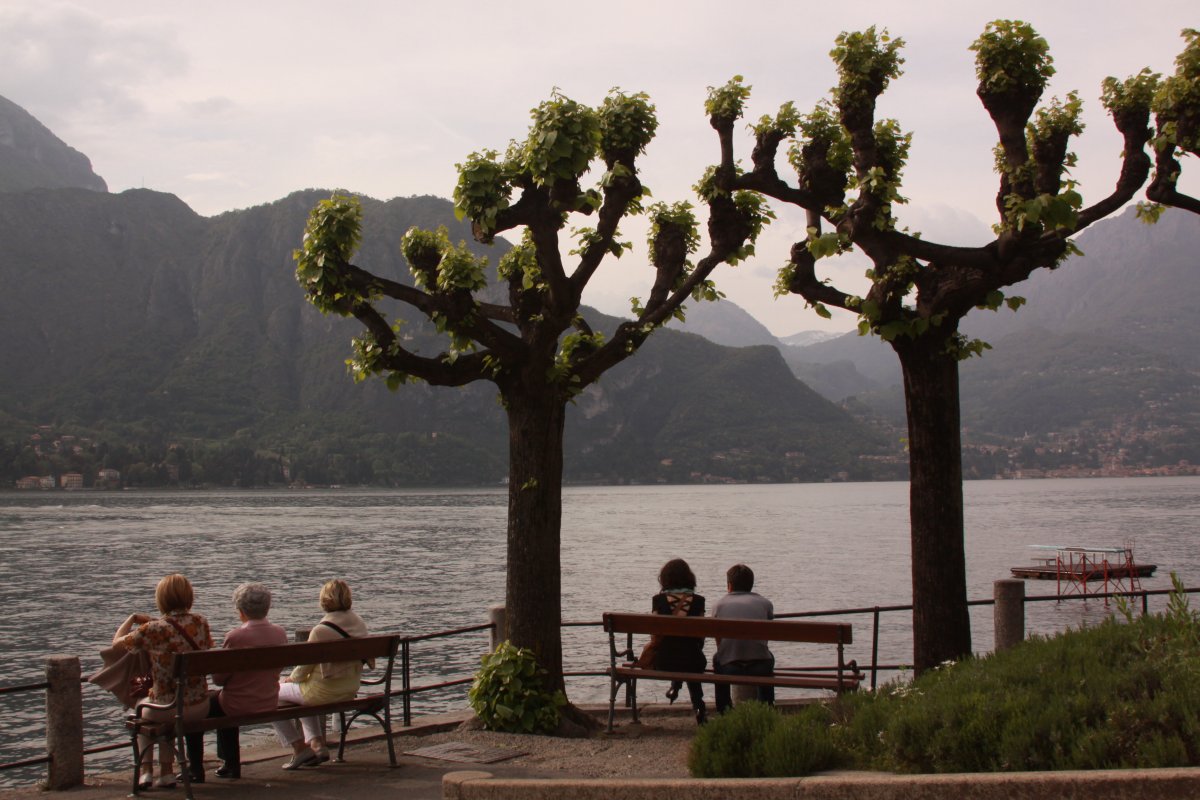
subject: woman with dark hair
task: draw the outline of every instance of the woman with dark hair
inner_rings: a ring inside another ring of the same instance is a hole
[[[661,591],[652,597],[652,611],[657,614],[702,617],[705,612],[705,598],[695,593],[696,579],[687,562],[681,559],[674,559],[663,565],[658,577]],[[665,636],[659,638],[653,668],[660,670],[687,672],[703,672],[708,664],[703,651],[703,639]],[[688,681],[687,686],[694,713],[698,724],[705,724],[706,715],[701,682]],[[673,682],[667,692],[667,697],[672,704],[678,695],[681,683]]]

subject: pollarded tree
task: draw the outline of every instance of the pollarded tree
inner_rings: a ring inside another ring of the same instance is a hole
[[[708,186],[710,195],[748,190],[806,210],[808,238],[795,244],[777,282],[777,292],[799,294],[824,317],[832,305],[858,314],[860,332],[877,334],[894,348],[902,367],[908,429],[914,648],[914,666],[918,672],[971,652],[965,569],[958,362],[988,347],[959,333],[959,321],[974,308],[1018,307],[1024,300],[1002,292],[1040,268],[1053,268],[1075,249],[1069,237],[1125,205],[1145,182],[1151,165],[1144,147],[1149,138],[1149,93],[1144,75],[1106,86],[1104,101],[1124,139],[1123,167],[1112,193],[1087,208],[1068,173],[1074,162],[1068,140],[1081,132],[1080,101],[1074,92],[1037,108],[1053,66],[1046,42],[1028,24],[1012,21],[991,22],[975,44],[979,97],[997,129],[996,165],[999,177],[995,239],[981,247],[959,247],[926,240],[897,226],[892,207],[904,201],[900,189],[910,138],[894,120],[876,120],[876,100],[900,71],[902,42],[874,29],[839,36],[832,54],[840,77],[830,100],[801,116],[789,102],[774,118],[764,117],[756,126],[751,170],[735,176],[729,156]],[[865,297],[843,291],[817,276],[817,260],[857,247],[872,261]],[[794,140],[787,156],[799,179],[794,186],[777,174],[777,152],[787,139]]]
[[[310,215],[301,249],[296,251],[297,276],[311,303],[324,312],[355,316],[365,328],[349,363],[357,381],[379,374],[393,390],[412,380],[453,387],[483,380],[496,384],[509,426],[509,466],[506,600],[509,641],[532,650],[562,689],[560,553],[562,449],[566,404],[606,371],[634,353],[650,333],[682,312],[687,298],[711,299],[717,295],[709,274],[719,265],[746,257],[766,220],[762,198],[752,193],[727,194],[708,200],[707,251],[697,262],[690,260],[702,243],[690,203],[649,205],[652,284],[644,302],[635,302],[634,320],[621,323],[609,337],[591,328],[579,311],[585,288],[606,257],[619,257],[630,246],[619,239],[618,224],[627,215],[641,212],[645,190],[638,178],[637,160],[651,140],[657,125],[654,109],[645,95],[613,92],[595,109],[556,94],[532,111],[533,123],[524,143],[513,143],[503,158],[493,151],[472,154],[461,164],[454,194],[456,213],[471,220],[474,238],[488,244],[502,232],[520,229],[520,241],[500,259],[496,272],[508,302],[486,302],[481,294],[487,286],[486,260],[471,256],[464,243],[452,246],[445,231],[409,230],[400,244],[412,275],[412,285],[373,274],[351,263],[360,238],[360,209],[354,198],[336,196],[319,204]],[[445,350],[432,354],[413,352],[399,332],[402,322],[388,319],[393,308],[426,318],[444,335]],[[728,139],[740,108],[720,89],[711,91],[707,104],[711,126]],[[574,230],[573,265],[563,262],[564,232],[572,215],[594,215],[596,226]],[[600,162],[597,188],[582,189],[581,180]]]
[[[1200,157],[1200,31],[1185,28],[1182,32],[1186,45],[1176,60],[1176,72],[1159,83],[1155,89],[1153,103],[1155,118],[1155,167],[1154,174],[1145,195],[1156,204],[1176,207],[1200,214],[1200,199],[1178,191],[1177,185],[1182,168],[1177,156],[1189,154]],[[1142,77],[1149,82],[1159,78],[1146,71]],[[1158,214],[1156,208],[1143,209],[1153,218]]]

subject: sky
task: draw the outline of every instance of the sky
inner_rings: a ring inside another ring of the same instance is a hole
[[[804,112],[828,95],[837,78],[828,54],[838,33],[878,26],[905,40],[903,74],[881,99],[878,116],[895,118],[914,137],[902,192],[911,202],[898,213],[902,222],[928,238],[966,246],[987,242],[995,215],[994,128],[976,97],[972,42],[995,17],[1026,20],[1048,41],[1056,70],[1044,99],[1077,90],[1084,101],[1086,129],[1073,148],[1085,203],[1108,194],[1119,171],[1121,140],[1099,103],[1100,83],[1109,74],[1123,78],[1147,67],[1168,75],[1183,44],[1180,29],[1200,26],[1195,0],[1159,0],[1140,14],[1131,3],[1102,0],[856,2],[815,4],[774,0],[744,0],[737,4],[700,0],[608,0],[602,3],[361,0],[337,4],[307,0],[211,0],[201,4],[153,0],[6,0],[0,8],[0,94],[26,109],[68,144],[87,155],[112,192],[141,188],[173,193],[203,216],[268,203],[302,188],[340,188],[381,199],[426,194],[450,197],[456,180],[455,164],[474,151],[504,148],[527,134],[530,110],[555,91],[596,106],[611,88],[648,92],[658,111],[659,133],[640,162],[642,179],[658,201],[695,200],[690,188],[719,152],[702,107],[708,90],[740,74],[753,89],[746,116],[751,121],[791,100]],[[815,329],[849,330],[855,323],[847,313],[824,322],[795,297],[773,298],[772,285],[792,241],[803,237],[803,216],[785,209],[759,243],[757,258],[713,274],[719,288],[779,336]],[[644,225],[635,220],[621,230],[639,248],[598,271],[583,300],[607,312],[628,314],[628,297],[647,295],[653,276],[645,258]],[[853,254],[830,264],[822,275],[847,291],[864,291],[866,262]],[[1196,193],[1200,169],[1187,164],[1182,186]],[[751,140],[739,141],[739,154],[748,164]]]

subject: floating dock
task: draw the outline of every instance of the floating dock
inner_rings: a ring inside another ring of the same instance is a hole
[[[1058,594],[1097,594],[1140,590],[1139,578],[1152,576],[1157,568],[1155,564],[1138,564],[1134,559],[1132,546],[1116,547],[1087,547],[1034,545],[1032,549],[1055,552],[1053,557],[1045,555],[1034,559],[1031,565],[1010,568],[1014,577],[1026,579],[1055,580],[1058,585]]]

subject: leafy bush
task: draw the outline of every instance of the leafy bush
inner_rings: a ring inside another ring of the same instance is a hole
[[[1177,580],[1166,614],[1136,618],[1127,610],[1093,628],[1071,631],[1050,639],[1035,638],[1009,650],[937,669],[910,683],[891,683],[873,694],[864,692],[842,696],[829,704],[807,707],[791,718],[778,717],[768,709],[749,704],[711,722],[694,740],[688,764],[695,775],[706,777],[802,775],[840,765],[905,772],[967,772],[1200,766],[1200,624]]]
[[[551,733],[557,728],[559,721],[559,708],[567,702],[561,691],[548,691],[548,673],[537,664],[532,650],[516,647],[507,641],[500,644],[493,653],[483,656],[481,669],[476,673],[468,698],[471,708],[489,730],[520,733]]]
[[[763,775],[763,754],[761,746],[778,724],[780,717],[769,705],[753,701],[738,704],[734,709],[715,718],[699,729],[689,748],[688,767],[694,777],[754,777]]]

